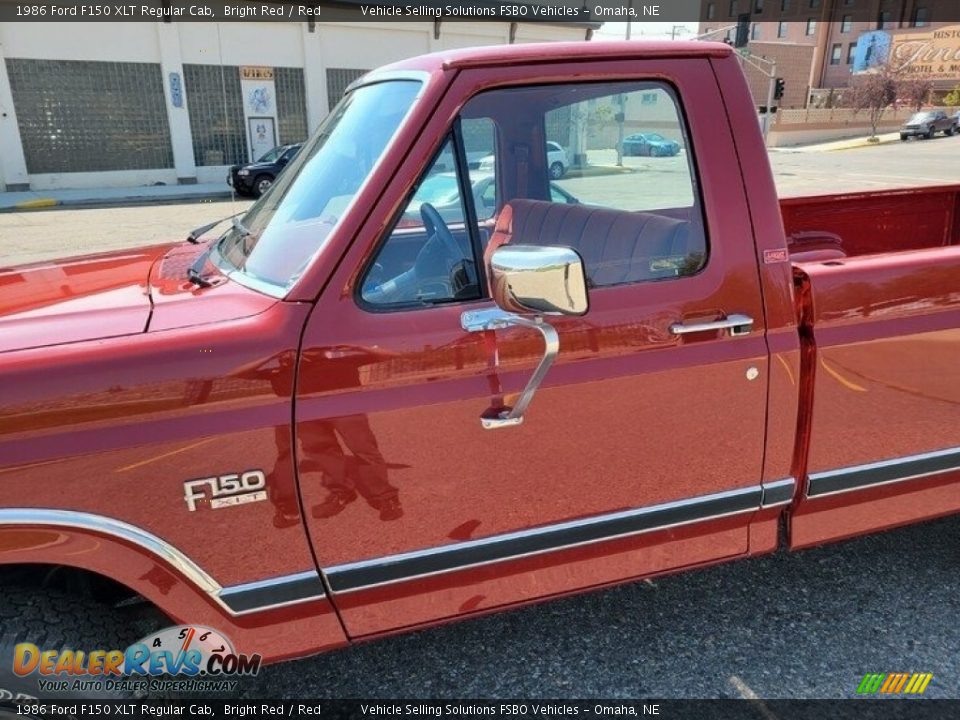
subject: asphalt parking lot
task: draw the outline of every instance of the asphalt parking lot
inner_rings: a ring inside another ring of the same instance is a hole
[[[960,699],[960,516],[793,554],[783,553],[591,593],[510,612],[374,642],[312,658],[271,667],[241,688],[244,697],[377,698],[719,698],[850,698],[867,672],[929,672],[935,675],[924,696]],[[193,227],[243,209],[250,201],[0,213],[0,265],[181,239]],[[828,153],[771,152],[778,189],[783,196],[959,182],[960,138],[939,139]]]
[[[361,645],[309,659],[270,667],[242,690],[245,697],[396,698],[743,698],[850,698],[867,672],[933,672],[925,697],[960,699],[960,626],[956,621],[960,600],[957,578],[960,565],[960,518],[951,518],[794,554],[783,553],[627,585]]]
[[[16,213],[0,213],[0,267],[90,252],[180,240],[195,227],[242,210],[250,204],[249,200],[225,201],[183,204],[161,204],[131,207],[38,210]],[[957,171],[960,158],[960,136],[834,152],[803,153],[774,151],[770,154],[779,193],[785,196],[960,182]],[[682,158],[627,158],[627,164],[648,165],[666,174],[680,166]],[[577,192],[576,183],[561,181]]]

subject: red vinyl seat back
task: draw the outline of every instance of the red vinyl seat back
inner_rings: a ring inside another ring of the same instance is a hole
[[[689,225],[686,221],[652,213],[623,211],[578,204],[565,204],[525,199],[514,199],[502,208],[484,255],[487,267],[495,249],[508,243],[530,245],[553,245],[570,247],[578,251],[584,262],[588,283],[592,287],[621,284],[677,276],[687,260]]]

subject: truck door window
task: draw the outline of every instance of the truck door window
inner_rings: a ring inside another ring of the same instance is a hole
[[[498,243],[571,246],[582,255],[590,284],[595,287],[682,277],[700,272],[707,260],[707,238],[693,158],[686,129],[675,93],[667,83],[637,81],[539,86],[488,91],[473,98],[464,109],[463,117],[487,116],[497,129],[496,172],[502,174],[495,186],[506,196],[495,200],[499,214],[508,211],[510,220],[497,225],[511,230],[494,233]]]
[[[416,187],[411,198],[377,253],[374,262],[368,268],[361,284],[361,299],[367,305],[379,308],[404,307],[477,299],[480,293],[473,241],[468,230],[467,211],[462,191],[466,179],[461,176],[452,137],[446,143]]]

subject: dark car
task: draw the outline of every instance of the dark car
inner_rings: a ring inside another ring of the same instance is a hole
[[[293,144],[275,147],[262,156],[257,162],[244,165],[236,165],[231,167],[227,180],[240,195],[251,195],[255,197],[261,196],[272,184],[278,174],[297,153],[303,144]]]
[[[956,117],[951,117],[941,110],[916,112],[900,130],[900,141],[905,141],[912,136],[919,136],[929,139],[933,137],[936,132],[942,132],[946,135],[951,136],[957,131],[958,123]]]
[[[623,156],[650,156],[657,157],[678,155],[681,146],[675,141],[668,139],[657,133],[638,133],[627,136],[623,141]]]

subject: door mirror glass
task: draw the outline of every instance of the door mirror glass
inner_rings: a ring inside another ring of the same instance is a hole
[[[552,246],[507,245],[497,249],[492,255],[490,266],[494,299],[501,309],[513,312],[553,315],[582,315],[587,312],[588,306],[587,288],[582,259],[576,251],[571,248]]]

